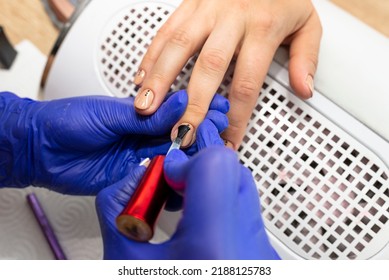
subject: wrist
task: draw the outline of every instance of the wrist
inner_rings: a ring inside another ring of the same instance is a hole
[[[35,101],[21,98],[9,92],[2,92],[0,95],[0,187],[24,187],[30,185],[32,181],[34,171],[33,156],[33,136],[34,132],[32,126],[33,116]]]

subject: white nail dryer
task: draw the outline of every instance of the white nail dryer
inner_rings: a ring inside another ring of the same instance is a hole
[[[328,1],[318,0],[314,2],[322,21],[324,33],[322,41],[319,66],[315,80],[316,89],[313,98],[305,102],[296,97],[289,86],[287,67],[287,53],[285,49],[279,50],[271,66],[239,152],[241,160],[253,173],[261,201],[263,218],[272,243],[282,259],[322,259],[343,260],[366,259],[389,259],[389,124],[389,87],[387,81],[389,58],[389,40],[333,5]],[[71,23],[62,32],[47,65],[47,75],[44,81],[43,99],[51,99],[93,94],[103,94],[120,97],[125,97],[137,94],[132,79],[151,40],[158,29],[181,2],[169,0],[147,1],[133,0],[118,0],[109,2],[102,0],[86,1],[76,12]],[[52,220],[70,258],[101,258],[102,246],[92,198],[64,196],[43,190],[44,202],[51,212]],[[163,212],[154,241],[158,242],[165,239],[173,232],[180,214]],[[171,88],[175,90],[186,87],[194,63],[191,59]],[[47,253],[36,253],[43,247],[30,244],[30,249],[22,251],[16,257],[47,258]],[[226,76],[220,88],[221,93],[226,94],[231,81],[231,70]],[[9,197],[18,197],[18,193]]]

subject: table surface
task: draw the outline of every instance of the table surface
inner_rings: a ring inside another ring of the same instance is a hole
[[[41,0],[20,0],[16,1],[8,0],[0,0],[0,24],[4,26],[8,36],[12,43],[16,44],[25,39],[29,40],[39,48],[44,54],[48,55],[58,35],[58,31],[51,22],[45,11]],[[389,38],[389,0],[330,0],[334,3],[360,19]]]

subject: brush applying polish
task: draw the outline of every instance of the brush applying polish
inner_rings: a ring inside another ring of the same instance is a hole
[[[153,237],[156,221],[168,198],[173,191],[168,185],[165,180],[163,170],[164,155],[158,155],[152,159],[146,170],[146,171],[135,192],[122,212],[117,218],[116,222],[118,230],[127,237],[134,240],[142,242],[148,241]],[[170,147],[168,153],[172,150],[179,149],[185,136],[190,130],[190,125],[180,125],[178,128],[178,133],[176,138]]]

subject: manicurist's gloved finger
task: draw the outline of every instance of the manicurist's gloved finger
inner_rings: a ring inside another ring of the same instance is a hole
[[[221,139],[220,134],[228,125],[228,120],[226,116],[224,116],[225,118],[225,124],[221,127],[217,127],[212,121],[212,120],[206,118],[200,125],[197,130],[196,134],[196,138],[195,145],[191,146],[196,146],[197,150],[201,150],[207,147],[215,145],[220,145],[224,146],[224,142],[222,138]]]
[[[207,113],[206,118],[206,120],[210,121],[215,127],[219,133],[219,134],[225,130],[228,126],[228,119],[226,115],[226,114],[220,112],[215,110],[211,110]]]
[[[186,91],[182,90],[171,95],[161,106],[155,114],[147,117],[137,114],[132,106],[127,104],[118,110],[112,112],[111,120],[113,120],[108,124],[110,129],[111,129],[117,133],[124,134],[134,134],[157,135],[161,135],[167,133],[177,120],[183,113],[187,104],[187,95]]]
[[[242,166],[239,162],[237,156],[231,149],[215,146],[203,150],[187,161],[178,151],[173,156],[170,162],[165,162],[165,175],[170,181],[184,189],[183,215],[176,232],[167,244],[175,248],[173,257],[183,256],[183,251],[190,252],[191,259],[279,259],[278,255],[271,246],[262,219],[258,193],[252,176],[248,169]],[[175,244],[186,244],[181,247],[176,247]]]
[[[215,110],[225,114],[229,111],[230,107],[230,103],[228,99],[223,96],[219,94],[215,94],[209,106],[209,110]]]
[[[164,170],[165,178],[170,187],[171,187],[176,191],[182,193],[185,187],[185,179],[187,175],[190,165],[188,164],[189,160],[188,156],[181,150],[172,150],[166,157],[164,163]]]
[[[241,178],[239,196],[237,203],[237,212],[239,213],[239,217],[237,221],[237,228],[242,229],[237,238],[244,240],[252,240],[252,242],[242,242],[238,248],[240,259],[280,259],[277,253],[271,245],[268,238],[261,213],[260,201],[256,184],[250,171],[248,168],[241,166]],[[239,240],[235,241],[239,243]]]
[[[236,208],[237,197],[239,192],[240,166],[236,154],[230,149],[223,147],[213,147],[201,151],[182,168],[176,168],[176,172],[181,174],[181,179],[177,176],[171,179],[177,183],[183,179],[185,186],[183,216],[178,226],[177,231],[169,242],[173,244],[180,242],[185,245],[181,248],[176,248],[174,254],[178,256],[182,254],[182,250],[189,251],[192,259],[230,259],[235,257],[235,250],[234,245],[230,243],[236,225],[234,220]],[[171,167],[165,165],[167,170]]]

